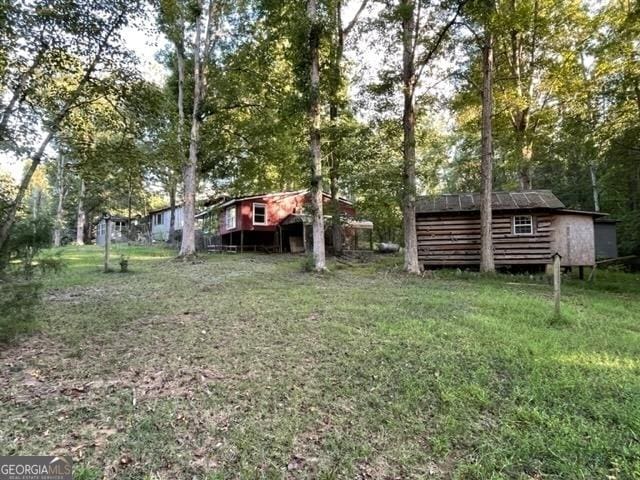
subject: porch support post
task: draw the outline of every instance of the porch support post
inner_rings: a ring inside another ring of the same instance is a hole
[[[307,251],[307,245],[306,230],[306,226],[304,222],[302,224],[303,242],[303,247],[305,254]]]
[[[243,253],[244,241],[244,232],[242,229],[240,232],[240,252]]]

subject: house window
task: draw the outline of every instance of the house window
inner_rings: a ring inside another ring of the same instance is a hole
[[[162,213],[158,213],[154,215],[154,225],[162,225],[163,223],[163,215]]]
[[[533,221],[532,216],[528,215],[524,215],[520,216],[513,216],[513,233],[516,235],[528,235],[533,234]]]
[[[225,226],[227,230],[231,230],[236,228],[236,210],[235,205],[231,207],[227,208],[225,212]]]
[[[266,212],[266,204],[254,203],[253,206],[253,225],[267,225]]]

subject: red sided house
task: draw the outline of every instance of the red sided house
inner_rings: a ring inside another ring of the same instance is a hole
[[[260,250],[270,252],[283,252],[300,253],[306,251],[311,243],[311,219],[309,212],[311,201],[309,190],[301,190],[292,192],[282,192],[233,198],[220,205],[219,222],[219,231],[221,244],[237,246],[239,250]],[[372,230],[373,226],[371,222],[355,221],[355,210],[352,203],[342,198],[339,201],[340,212],[343,219],[343,235],[346,249],[357,249],[358,230]],[[328,247],[332,248],[328,214],[325,216],[326,228],[325,241]],[[329,207],[330,196],[324,193],[325,212]]]

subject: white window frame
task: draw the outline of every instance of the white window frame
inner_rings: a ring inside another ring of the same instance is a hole
[[[267,205],[263,203],[253,203],[252,212],[252,217],[253,225],[266,225],[268,224],[267,217]],[[265,208],[264,209],[264,220],[265,221],[261,222],[256,221],[256,206]]]
[[[527,235],[534,235],[534,225],[533,216],[529,215],[514,215],[512,221],[512,231],[514,235],[520,235],[518,236]],[[528,225],[531,229],[527,232],[518,232],[516,227],[523,227]],[[528,219],[528,223],[518,223],[516,219]]]
[[[225,226],[226,230],[232,230],[236,228],[237,223],[237,219],[236,206],[234,205],[229,207],[225,210]],[[231,215],[232,211],[234,213]]]
[[[161,213],[155,213],[154,216],[154,225],[163,225],[164,223],[164,215],[161,211]],[[160,219],[160,221],[157,220]]]

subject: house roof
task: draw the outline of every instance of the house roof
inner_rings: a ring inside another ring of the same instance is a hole
[[[197,203],[207,207],[212,206],[218,206],[219,203],[225,200],[228,197],[220,195],[222,196],[210,197],[202,201],[197,202]],[[165,206],[148,211],[149,215],[166,211],[171,209],[171,206]],[[182,207],[184,205],[181,203],[176,203],[175,208],[177,209]]]
[[[110,221],[113,222],[117,221],[118,222],[128,222],[128,217],[121,216],[115,215],[111,215],[110,217]],[[96,218],[93,222],[93,224],[97,225],[98,224],[105,219],[101,216]],[[134,219],[133,217],[132,220]]]
[[[221,204],[217,207],[223,208],[231,205],[237,202],[241,201],[265,198],[276,197],[286,197],[296,195],[305,194],[309,193],[310,189],[301,189],[303,190],[291,191],[287,191],[271,193],[256,194],[244,196],[236,197],[232,198]],[[351,205],[353,203],[341,197],[340,196],[339,201]],[[329,197],[328,193],[323,192],[324,197]]]
[[[595,211],[580,210],[576,209],[564,208],[558,210],[562,212],[581,215],[587,215],[596,218],[600,221],[606,221],[599,217],[605,217],[609,215],[608,213],[599,212]],[[615,219],[613,222],[616,223]]]
[[[565,205],[549,190],[529,190],[520,192],[492,192],[492,210],[500,210],[541,209],[564,209]],[[453,193],[434,196],[427,196],[419,197],[416,202],[416,213],[436,213],[453,212],[480,211],[480,193]]]

